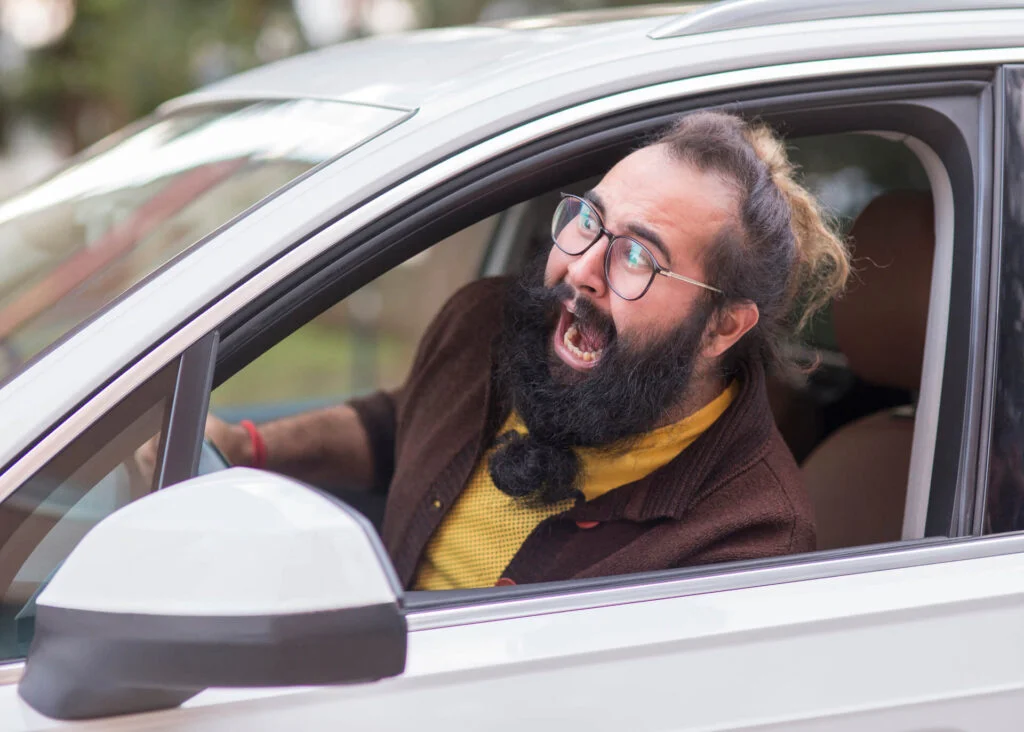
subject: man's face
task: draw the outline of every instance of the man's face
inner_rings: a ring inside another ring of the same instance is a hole
[[[531,265],[509,293],[500,339],[499,374],[529,432],[528,436],[503,435],[488,464],[496,487],[515,497],[538,493],[543,501],[556,502],[574,495],[580,476],[575,447],[604,447],[649,431],[675,415],[674,408],[685,402],[703,351],[712,306],[700,287],[658,276],[642,299],[626,302],[608,289],[603,264],[607,240],[602,239],[583,255],[572,257],[553,247],[542,271]],[[702,254],[729,217],[733,193],[715,177],[704,175],[672,160],[661,148],[649,148],[630,155],[612,169],[590,195],[608,230],[635,237],[655,253],[661,266],[700,280]]]
[[[735,192],[717,175],[704,173],[672,158],[664,147],[656,145],[641,149],[624,158],[607,173],[595,189],[585,196],[599,213],[603,226],[614,234],[630,236],[645,244],[662,267],[704,283],[703,254],[722,228],[734,216]],[[635,349],[658,341],[682,325],[693,311],[695,303],[706,294],[700,287],[658,275],[640,300],[624,301],[608,287],[603,266],[608,239],[604,237],[582,255],[571,256],[552,245],[543,278],[548,288],[565,282],[572,289],[573,297],[564,303],[551,340],[553,351],[564,364],[579,372],[586,372],[599,364],[608,339],[617,338]],[[610,320],[611,332],[573,327],[579,297],[584,299]]]

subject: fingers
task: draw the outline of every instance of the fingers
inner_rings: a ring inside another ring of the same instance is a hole
[[[215,445],[230,464],[238,466],[246,466],[251,464],[252,459],[248,434],[245,430],[237,425],[231,424],[209,413],[206,419],[205,430],[206,438]]]
[[[146,480],[151,481],[155,472],[160,436],[160,432],[135,450],[133,457],[134,462],[139,471]]]

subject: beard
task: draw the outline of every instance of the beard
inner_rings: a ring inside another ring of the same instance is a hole
[[[642,344],[618,335],[612,320],[581,295],[575,299],[575,325],[591,339],[604,344],[599,362],[586,373],[570,368],[554,351],[552,340],[565,302],[572,299],[574,290],[564,282],[549,289],[543,285],[543,257],[533,263],[512,287],[505,304],[497,351],[499,382],[511,398],[512,406],[527,427],[528,436],[511,431],[499,436],[487,465],[495,486],[510,496],[531,498],[547,505],[578,496],[581,483],[581,466],[574,447],[629,449],[632,439],[658,427],[672,409],[681,403],[689,389],[697,355],[711,312],[710,302],[699,298],[689,316],[671,332]]]

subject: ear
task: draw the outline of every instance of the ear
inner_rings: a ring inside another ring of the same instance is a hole
[[[726,306],[720,310],[711,318],[706,332],[702,351],[705,358],[710,360],[719,358],[742,337],[756,325],[759,319],[759,311],[757,305],[751,301],[740,301]]]

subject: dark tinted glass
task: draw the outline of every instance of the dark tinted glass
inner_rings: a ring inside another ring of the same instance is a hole
[[[1001,262],[995,398],[994,402],[988,491],[982,528],[986,534],[1024,529],[1024,67],[1006,69],[1003,188],[1001,240],[1002,258]]]

